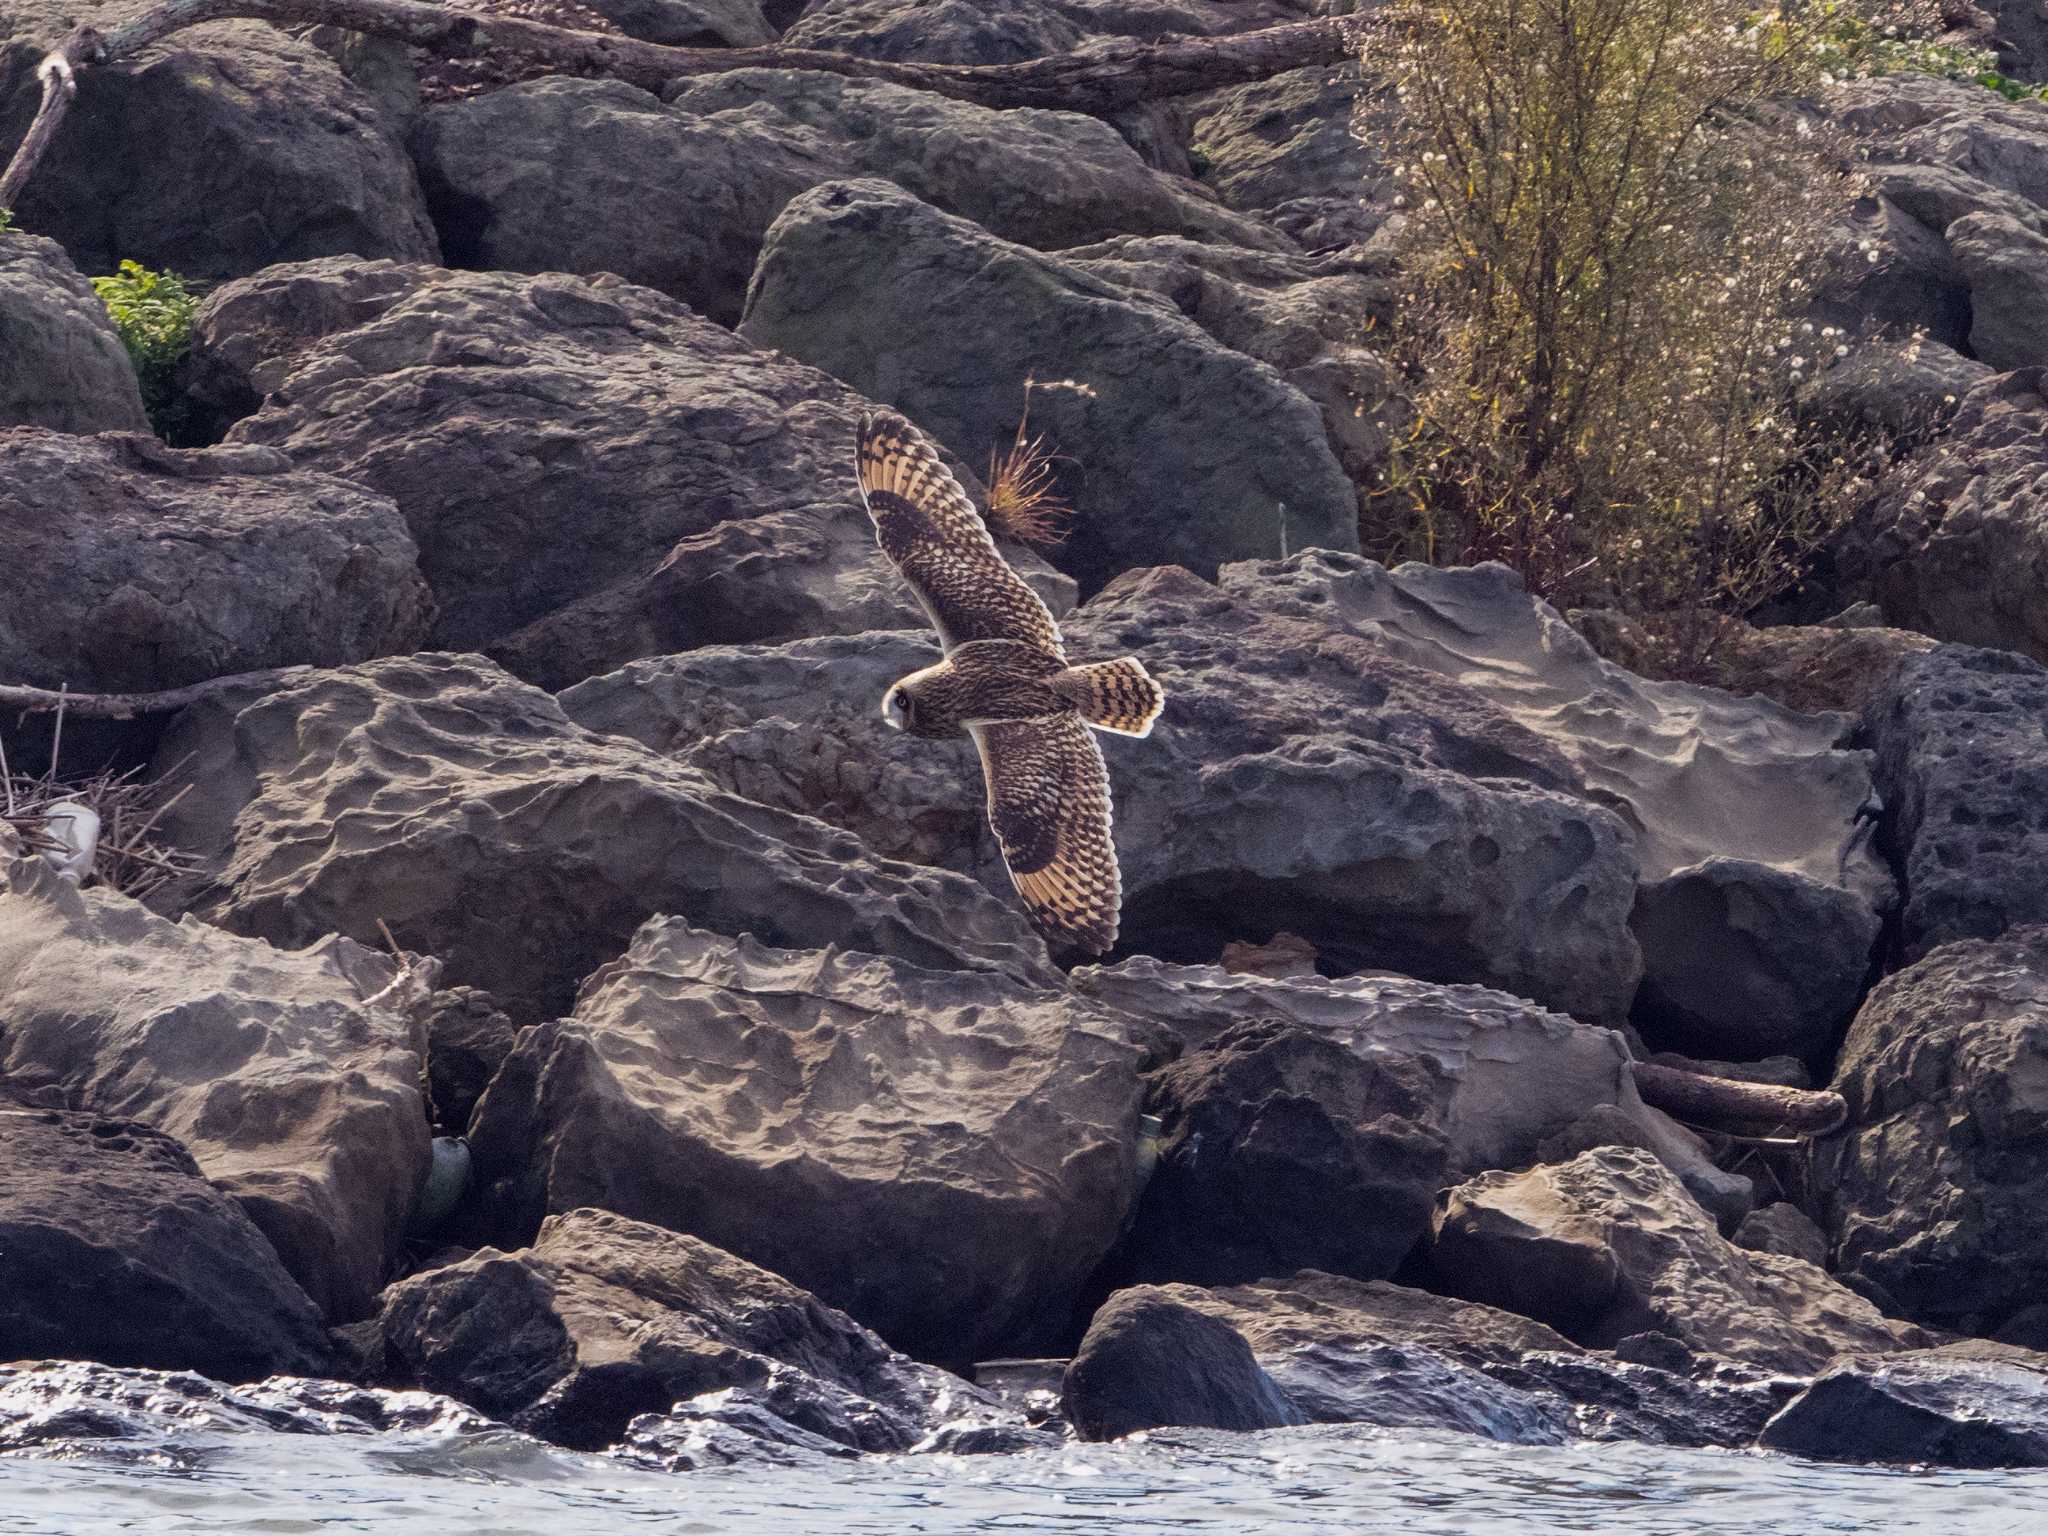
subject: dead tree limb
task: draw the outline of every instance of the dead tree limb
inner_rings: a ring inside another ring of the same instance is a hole
[[[1846,1104],[1841,1095],[1704,1075],[1638,1061],[1632,1065],[1637,1089],[1642,1101],[1687,1124],[1722,1129],[1741,1127],[1769,1127],[1806,1135],[1824,1135],[1839,1127],[1847,1115]]]
[[[0,181],[0,208],[11,207],[70,105],[75,73],[115,65],[176,31],[213,20],[255,19],[290,25],[327,25],[404,42],[448,58],[490,51],[527,59],[552,73],[618,79],[653,91],[675,78],[753,68],[807,70],[896,84],[994,108],[1034,107],[1102,114],[1147,101],[1264,78],[1294,68],[1337,62],[1355,54],[1355,29],[1346,18],[1327,18],[1216,38],[1180,36],[1102,41],[1062,54],[1008,64],[968,66],[876,60],[840,53],[775,45],[721,49],[679,48],[546,25],[518,18],[477,15],[415,0],[164,0],[111,30],[80,27],[44,60],[43,105]]]
[[[28,714],[61,710],[69,714],[94,718],[127,719],[143,715],[168,713],[229,693],[244,691],[274,692],[314,670],[309,666],[299,665],[234,674],[167,690],[137,693],[81,693],[18,685],[0,685],[0,708],[17,708]]]

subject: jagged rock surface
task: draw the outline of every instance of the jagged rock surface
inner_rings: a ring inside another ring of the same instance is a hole
[[[1986,1335],[2039,1299],[2048,1277],[2048,1238],[2039,1219],[2048,1168],[2048,928],[2032,924],[1991,940],[1962,940],[1943,945],[1876,987],[1852,1026],[1831,1085],[1849,1104],[1848,1120],[1839,1135],[1814,1145],[1813,1162],[1824,1224],[1835,1247],[1838,1272],[1887,1295],[1907,1315],[1933,1326]]]
[[[1945,646],[1905,659],[1887,687],[1870,699],[1865,725],[1877,751],[1877,781],[1885,807],[1885,836],[1900,864],[1906,896],[1901,916],[1901,947],[1908,962],[1953,939],[1995,937],[2014,925],[2048,920],[2048,885],[2040,879],[2041,859],[2048,854],[2048,761],[2040,748],[2048,722],[2048,667],[2010,653]]]
[[[1838,715],[1802,715],[1762,699],[1637,677],[1606,661],[1502,565],[1446,570],[1407,564],[1393,571],[1361,558],[1310,550],[1289,562],[1230,565],[1219,578],[1223,590],[1265,612],[1364,636],[1401,661],[1465,687],[1554,747],[1583,779],[1587,797],[1613,809],[1630,825],[1640,881],[1630,925],[1645,957],[1637,1020],[1660,1041],[1709,1055],[1741,1059],[1826,1049],[1860,998],[1883,916],[1893,900],[1892,878],[1870,844],[1871,756],[1839,746],[1851,723]]]
[[[895,1353],[873,1334],[788,1281],[697,1239],[598,1210],[578,1209],[548,1218],[532,1246],[509,1254],[488,1248],[458,1262],[413,1276],[386,1291],[378,1322],[387,1372],[471,1404],[492,1416],[564,1445],[593,1450],[621,1441],[633,1419],[734,1389],[754,1391],[772,1418],[849,1450],[905,1451],[944,1424],[967,1419],[992,1424],[1016,1419],[967,1383]],[[656,1424],[633,1425],[643,1442],[659,1434]]]
[[[1973,1343],[1958,1349],[1915,1351],[1884,1357],[1853,1357],[1836,1361],[1767,1425],[1758,1442],[1765,1448],[1821,1460],[1910,1464],[1919,1467],[1999,1468],[2048,1466],[2048,1355]]]
[[[678,918],[657,918],[643,927],[624,957],[589,978],[570,1017],[526,1031],[477,1112],[471,1140],[512,1230],[551,1212],[592,1205],[695,1235],[786,1276],[923,1359],[964,1360],[1048,1342],[1065,1326],[1076,1292],[1116,1238],[1135,1192],[1139,1052],[1118,1015],[1061,990],[1035,988],[992,973],[941,972],[870,954],[774,948],[694,930]]]
[[[142,1121],[178,1139],[210,1180],[239,1203],[299,1284],[335,1323],[364,1315],[397,1257],[405,1222],[427,1169],[429,1131],[420,1088],[420,1044],[407,1020],[361,1001],[391,978],[389,962],[342,939],[289,953],[197,923],[171,924],[125,897],[98,889],[76,891],[35,861],[0,869],[0,1077],[18,1094],[111,1118]]]
[[[576,727],[550,697],[480,658],[428,654],[309,674],[252,702],[218,701],[186,712],[159,751],[164,766],[188,757],[193,791],[166,822],[175,836],[213,859],[213,877],[190,904],[207,921],[295,946],[335,932],[378,943],[380,917],[406,947],[444,960],[449,983],[485,987],[519,1023],[566,1013],[581,979],[620,953],[645,917],[660,911],[763,940],[869,949],[939,968],[990,966],[1043,981],[1057,975],[1023,913],[958,876],[867,857],[851,837],[821,822],[744,800],[632,743]]]
[[[1544,1321],[1581,1344],[1608,1347],[1647,1331],[1666,1334],[1688,1348],[1769,1369],[1801,1373],[1819,1370],[1836,1352],[1887,1352],[1926,1343],[1919,1329],[1885,1318],[1868,1302],[1802,1260],[1739,1249],[1722,1238],[1675,1177],[1644,1151],[1604,1146],[1562,1164],[1544,1164],[1520,1173],[1488,1173],[1439,1195],[1429,1259],[1436,1273],[1452,1292]]]
[[[96,1360],[115,1365],[194,1370],[222,1380],[244,1381],[276,1373],[321,1374],[335,1363],[315,1305],[285,1271],[269,1242],[234,1201],[205,1181],[189,1154],[172,1138],[141,1124],[64,1111],[31,1109],[0,1095],[0,1282],[0,1354],[9,1359],[59,1358]]]

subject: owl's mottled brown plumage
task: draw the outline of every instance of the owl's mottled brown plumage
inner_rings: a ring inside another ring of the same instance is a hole
[[[1143,737],[1163,710],[1164,694],[1135,658],[1069,668],[1056,622],[1047,608],[1002,557],[961,487],[917,430],[901,417],[880,413],[863,422],[856,455],[859,483],[883,550],[902,572],[938,631],[946,659],[893,684],[883,702],[885,719],[915,734],[943,738],[965,730],[976,743],[988,791],[987,812],[1015,884],[1036,922],[1052,941],[1099,955],[1115,943],[1121,898],[1107,769],[1089,725]]]

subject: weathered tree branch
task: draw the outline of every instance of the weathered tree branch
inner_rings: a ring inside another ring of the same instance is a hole
[[[1840,1095],[1704,1075],[1638,1061],[1632,1065],[1637,1089],[1642,1101],[1687,1124],[1722,1129],[1738,1127],[1769,1127],[1806,1135],[1823,1135],[1837,1128],[1846,1117],[1846,1104]]]
[[[69,107],[73,72],[114,65],[182,28],[235,17],[298,25],[327,25],[398,40],[450,58],[491,50],[528,59],[552,73],[613,78],[654,91],[674,78],[758,67],[817,71],[896,84],[995,108],[1037,107],[1101,114],[1148,101],[1267,77],[1290,69],[1340,61],[1355,52],[1354,27],[1344,18],[1329,18],[1215,38],[1179,36],[1100,42],[1067,53],[1002,65],[962,66],[876,60],[846,54],[774,45],[724,49],[679,48],[545,25],[519,18],[476,15],[414,0],[164,0],[110,31],[81,26],[44,60],[45,98],[25,140],[0,178],[0,208],[11,207]]]
[[[228,693],[247,689],[268,692],[282,688],[315,669],[302,665],[233,674],[163,691],[136,693],[81,693],[18,685],[0,685],[0,707],[19,708],[26,714],[62,710],[67,714],[94,718],[127,719],[142,715],[167,713]]]

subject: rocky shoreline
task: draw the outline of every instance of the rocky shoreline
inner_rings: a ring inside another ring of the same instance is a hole
[[[1877,189],[1839,233],[1876,253],[1815,314],[1858,326],[1856,352],[1810,386],[1815,415],[1942,422],[1895,464],[1779,626],[1747,632],[1739,692],[1639,676],[1613,615],[1560,616],[1501,566],[1388,568],[1358,552],[1358,512],[1401,422],[1396,378],[1365,323],[1389,305],[1390,184],[1352,110],[1373,105],[1355,66],[1322,67],[1103,117],[978,107],[893,85],[749,68],[644,91],[612,80],[451,77],[392,47],[232,21],[95,80],[94,138],[61,139],[0,249],[0,686],[143,694],[251,674],[177,708],[69,715],[56,771],[110,762],[160,786],[174,875],[140,898],[63,876],[19,822],[0,821],[0,1358],[1,1452],[127,1433],[145,1401],[218,1423],[333,1431],[492,1423],[665,1470],[879,1453],[999,1453],[1165,1426],[1252,1430],[1313,1422],[1460,1431],[1524,1445],[1610,1439],[1954,1466],[2048,1465],[2048,896],[2032,856],[2048,833],[2048,529],[2038,496],[2048,343],[2027,306],[2047,267],[2048,105],[1910,75],[1847,84],[1824,108],[1864,139]],[[1137,655],[1170,699],[1150,739],[1107,743],[1125,895],[1121,943],[1097,965],[1050,954],[1009,890],[970,749],[890,733],[876,703],[935,643],[875,542],[851,474],[855,424],[880,403],[921,422],[967,481],[1028,405],[1069,463],[1075,532],[1056,550],[1005,547],[1085,657]],[[650,41],[785,42],[935,63],[1009,63],[1102,37],[1251,30],[1338,6],[1184,0],[662,0],[589,12]],[[132,257],[209,284],[179,381],[201,443],[151,437],[133,368],[82,275]],[[1841,1096],[1840,1124],[1690,1128],[1647,1101],[1636,1064]],[[39,54],[82,10],[19,0],[0,16],[0,143],[27,124]],[[51,716],[6,717],[0,740],[24,780],[51,765]]]

